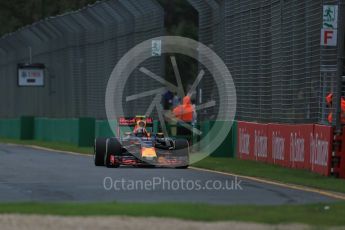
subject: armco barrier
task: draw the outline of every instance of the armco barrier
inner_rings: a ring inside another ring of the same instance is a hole
[[[78,119],[60,119],[40,118],[36,118],[35,121],[35,137],[34,135],[35,140],[49,141],[60,142],[67,142],[71,143],[78,144],[78,137],[79,133]]]
[[[20,119],[20,139],[23,140],[32,140],[34,137],[34,126],[35,118],[32,116],[22,116]]]
[[[310,159],[311,150],[310,146],[311,140],[311,135],[313,135],[314,129],[314,125],[312,124],[307,124],[303,125],[290,125],[289,130],[290,128],[290,137],[289,141],[290,143],[289,147],[290,157],[290,163],[292,168],[309,169],[311,168]]]
[[[328,126],[316,125],[309,124],[301,125],[269,124],[264,124],[238,121],[238,126],[237,130],[238,134],[238,148],[237,155],[240,159],[266,162],[279,165],[285,167],[304,169],[307,169],[319,174],[329,176],[331,171],[332,134],[332,128]]]
[[[235,153],[236,146],[236,142],[234,142],[234,140],[236,141],[236,122],[235,120],[232,124],[232,127],[229,133],[226,137],[222,143],[211,155],[213,157],[234,157]],[[228,126],[228,128],[231,124],[231,122],[227,121],[214,121],[210,123],[213,128],[213,125],[220,126]]]
[[[92,146],[94,141],[95,133],[95,118],[65,119],[36,118],[34,128],[34,137],[36,140],[49,141],[62,142],[66,142],[75,144],[79,146]]]
[[[96,123],[95,132],[95,136],[98,137],[108,137],[113,136],[113,134],[107,120],[97,120]]]
[[[289,152],[289,133],[290,135],[288,128],[278,124],[271,124],[268,126],[269,142],[269,149],[271,157],[272,163],[275,164],[285,167],[289,167],[290,165]]]
[[[18,139],[47,141],[72,143],[81,146],[92,146],[94,142],[94,137],[110,137],[114,135],[111,130],[110,125],[116,127],[116,121],[112,121],[109,125],[107,120],[99,120],[97,121],[93,118],[75,118],[65,119],[43,118],[37,118],[30,116],[26,116],[19,119],[8,119],[0,120],[0,137]],[[212,156],[217,157],[233,157],[236,151],[237,133],[237,122],[234,121],[231,131],[220,146],[212,153]],[[230,125],[230,122],[220,121],[206,121],[201,123],[197,126],[203,133],[200,138],[204,138],[212,127],[219,126]],[[154,125],[154,132],[158,130],[159,123],[155,120]],[[257,157],[261,158],[260,151]],[[199,139],[199,137],[194,136],[194,138]]]
[[[253,123],[245,122],[238,122],[237,125],[238,133],[238,137],[237,142],[238,140],[237,149],[237,157],[244,160],[254,160],[252,147],[250,143],[252,138],[253,138],[253,133],[251,127]]]
[[[292,125],[272,124],[268,124],[268,130],[270,143],[269,150],[272,156],[271,161],[273,164],[277,164],[286,167],[305,169],[310,169],[310,161],[308,160],[310,155],[310,137],[313,133],[314,126],[312,124],[300,125]]]
[[[34,125],[34,117],[30,116],[24,116],[18,119],[4,119],[0,120],[0,137],[16,139],[27,140],[33,139]]]
[[[231,130],[219,147],[211,153],[212,158],[213,157],[234,157],[236,150],[237,122],[233,121]],[[204,121],[199,124],[199,127],[202,133],[201,138],[205,138],[209,132],[209,130],[213,128],[215,126],[218,131],[217,127],[226,126],[230,127],[231,123],[232,122],[226,121]],[[207,146],[200,146],[201,148],[205,148]],[[204,142],[207,143],[208,141]]]
[[[78,119],[79,122],[78,123],[78,146],[93,146],[95,137],[95,118],[94,118],[83,117]]]
[[[114,135],[110,127],[111,124],[113,127],[117,127],[117,125],[116,121],[111,121],[109,126],[109,122],[106,120],[97,120],[95,126],[96,124],[95,131],[95,137],[110,137],[114,136]]]
[[[332,147],[333,139],[333,131],[332,127],[320,125],[314,125],[314,131],[313,135],[310,135],[310,157],[311,171],[315,172],[322,175],[329,176],[331,172]]]
[[[19,119],[1,119],[0,122],[0,137],[5,138],[20,139],[21,135],[21,120]]]
[[[268,153],[267,149],[268,147],[267,143],[268,137],[267,133],[268,127],[266,124],[262,124],[249,122],[237,122],[238,136],[237,141],[238,153],[238,157],[242,159],[249,160],[256,160],[265,162],[270,160],[269,159]]]
[[[332,167],[334,167],[334,170],[337,175],[342,178],[345,178],[345,125],[343,128],[342,135],[340,138],[341,143],[338,149],[335,150],[335,156],[334,156],[337,160],[339,162],[332,162]],[[336,165],[334,164],[337,163]]]

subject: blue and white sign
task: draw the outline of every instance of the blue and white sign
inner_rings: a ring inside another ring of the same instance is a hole
[[[26,65],[18,65],[18,86],[44,86],[44,66],[32,65],[34,66]]]

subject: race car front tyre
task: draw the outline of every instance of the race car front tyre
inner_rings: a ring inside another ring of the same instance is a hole
[[[94,149],[94,160],[95,166],[104,166],[104,158],[106,151],[106,144],[107,138],[97,138],[96,140],[95,138]]]
[[[106,147],[106,153],[104,159],[104,163],[106,167],[111,168],[116,168],[120,166],[120,164],[118,161],[119,156],[121,156],[122,152],[122,147],[120,143],[117,138],[110,138],[107,140]],[[115,162],[111,160],[112,156],[115,161]]]
[[[189,144],[187,140],[183,139],[178,139],[176,140],[175,141],[175,150],[173,151],[175,156],[180,157],[184,157],[186,158],[186,162],[182,165],[181,166],[177,166],[176,168],[181,169],[185,169],[189,167]]]

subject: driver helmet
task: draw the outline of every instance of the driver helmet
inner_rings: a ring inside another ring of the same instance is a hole
[[[142,120],[138,120],[140,121],[137,121],[137,123],[136,127],[134,131],[135,134],[144,134],[148,133],[146,131],[146,122]]]

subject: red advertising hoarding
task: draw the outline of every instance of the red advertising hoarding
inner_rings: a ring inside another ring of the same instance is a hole
[[[310,124],[307,124],[303,125],[291,125],[290,128],[290,167],[294,168],[305,169],[310,169],[311,167],[309,160],[310,158],[310,138],[314,131],[314,125]]]
[[[269,141],[269,145],[270,159],[270,163],[271,163],[286,167],[289,167],[289,134],[290,134],[289,130],[286,125],[274,124],[269,124],[268,131]]]
[[[248,122],[238,122],[238,158],[248,160],[254,160],[266,162],[268,159],[268,137],[267,133],[268,125]]]
[[[238,141],[237,146],[238,146],[237,151],[238,151],[237,156],[239,159],[248,160],[253,160],[253,153],[251,150],[251,146],[250,144],[252,137],[253,139],[251,129],[252,125],[252,123],[238,121],[237,128],[238,137]]]
[[[313,132],[314,126],[309,124],[295,125],[269,124],[268,130],[269,138],[269,151],[271,154],[270,163],[277,164],[286,167],[296,168],[303,169],[310,169],[310,165],[308,160],[310,153],[310,145],[309,147],[310,136]]]
[[[320,125],[314,125],[314,133],[310,137],[310,159],[309,159],[311,167],[311,171],[322,175],[329,176],[331,171],[332,146],[333,136],[333,131],[332,127],[328,126]]]
[[[326,175],[330,175],[331,166],[332,136],[333,132],[332,127],[319,125],[307,124],[296,125],[276,124],[264,124],[248,122],[242,122],[238,121],[238,158],[246,160],[252,160],[266,162],[286,167],[302,169],[307,169],[319,174]]]
[[[264,162],[268,162],[269,157],[268,146],[269,141],[268,136],[268,125],[266,124],[257,124],[251,129],[253,129],[254,137],[253,143],[254,159],[258,161]]]

